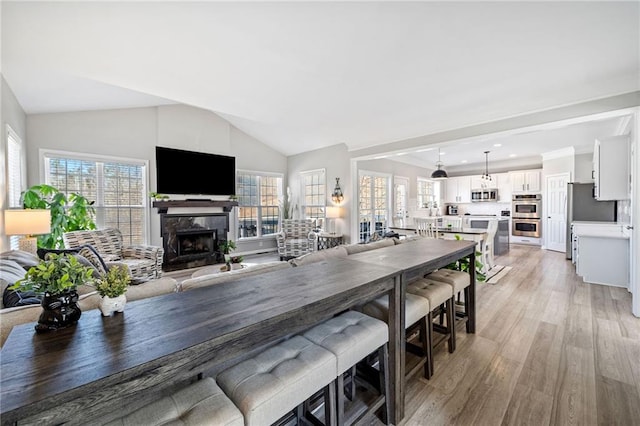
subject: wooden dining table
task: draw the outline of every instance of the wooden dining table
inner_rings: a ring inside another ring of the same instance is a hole
[[[212,286],[135,301],[128,304],[124,313],[102,318],[98,310],[85,312],[76,326],[50,333],[36,334],[31,323],[14,327],[0,353],[0,423],[83,424],[98,420],[104,422],[145,405],[158,397],[216,367],[234,360],[273,342],[304,330],[338,313],[386,294],[390,297],[389,311],[390,423],[396,424],[404,418],[404,301],[407,281],[414,275],[441,267],[462,257],[474,257],[473,242],[430,240],[409,243],[288,269],[283,269]]]

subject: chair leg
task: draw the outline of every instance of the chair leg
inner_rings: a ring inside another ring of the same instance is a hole
[[[388,343],[379,348],[378,352],[381,389],[381,392],[384,394],[385,400],[384,406],[382,414],[382,420],[384,424],[389,424],[390,412],[390,405],[388,399],[390,392],[390,385],[388,375],[389,370],[388,361]]]
[[[352,368],[351,366],[350,373],[351,379],[349,383],[349,388],[348,386],[349,393],[348,398],[352,401],[354,400],[356,392],[356,379],[355,381],[356,375],[356,366],[355,364]]]
[[[344,425],[344,397],[345,399],[344,390],[344,379],[343,374],[339,374],[335,381],[336,385],[336,400],[337,404],[336,417],[336,424],[340,426]]]
[[[464,299],[465,312],[467,316],[466,327],[466,332],[471,334],[471,326],[472,322],[475,322],[475,310],[472,306],[474,305],[470,303],[470,288],[466,287],[464,290],[464,295],[465,301]]]
[[[454,353],[456,345],[455,330],[455,317],[454,296],[447,300],[446,304],[446,308],[447,326],[449,333],[448,348],[450,353]]]
[[[425,357],[424,372],[424,377],[429,380],[432,375],[432,363],[433,365],[432,354],[431,341],[430,328],[428,324],[428,320],[427,315],[420,320],[420,339],[422,346],[423,353]]]
[[[330,426],[337,426],[337,416],[336,411],[337,407],[336,394],[336,385],[335,381],[325,387],[324,392],[324,401],[325,421],[325,425]]]
[[[427,360],[430,365],[429,368],[431,376],[435,372],[434,368],[433,355],[433,317],[431,311],[427,316],[428,341],[429,353],[429,357]]]

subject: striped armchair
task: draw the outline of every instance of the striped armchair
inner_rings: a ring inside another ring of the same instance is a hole
[[[313,220],[283,219],[282,231],[276,235],[279,256],[281,261],[289,258],[298,257],[316,250],[317,244],[317,235],[314,231],[315,225]]]
[[[77,231],[68,232],[63,234],[63,240],[66,248],[75,248],[90,244],[102,257],[107,267],[116,264],[125,264],[129,269],[133,284],[160,278],[162,274],[162,266],[164,250],[162,247],[141,245],[133,246],[124,246],[121,232],[113,227],[101,230]]]

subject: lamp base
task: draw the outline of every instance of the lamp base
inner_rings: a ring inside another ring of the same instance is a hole
[[[31,253],[35,255],[36,253],[37,255],[37,237],[23,237],[19,239],[19,250]]]

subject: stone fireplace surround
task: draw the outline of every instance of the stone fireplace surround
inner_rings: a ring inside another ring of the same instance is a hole
[[[158,208],[164,252],[163,271],[169,271],[190,268],[225,262],[219,247],[226,240],[229,230],[229,213],[238,202],[201,200],[195,201],[155,201],[152,206]],[[212,212],[212,207],[216,208],[219,212]]]

